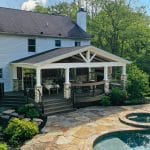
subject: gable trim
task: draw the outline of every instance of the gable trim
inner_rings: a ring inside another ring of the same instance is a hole
[[[61,55],[51,59],[49,59],[45,61],[39,62],[41,63],[37,63],[35,64],[42,65],[48,63],[50,64],[51,63],[62,60],[63,59],[70,57],[74,55],[80,54],[87,51],[90,51],[94,53],[94,58],[95,56],[96,55],[101,56],[107,59],[109,59],[116,62],[120,62],[126,64],[130,64],[131,62],[125,59],[110,53],[103,50],[95,47],[93,46],[86,46],[88,47],[84,47],[69,53]]]

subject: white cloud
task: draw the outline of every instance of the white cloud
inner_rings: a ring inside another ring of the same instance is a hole
[[[40,5],[45,6],[46,5],[48,0],[28,0],[22,4],[21,9],[23,10],[30,11],[34,10],[37,5]]]

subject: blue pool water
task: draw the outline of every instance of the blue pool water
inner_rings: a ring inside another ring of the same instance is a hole
[[[145,130],[141,131],[120,131],[107,134],[100,137],[94,142],[94,150],[150,150],[150,130]]]
[[[134,114],[129,114],[127,117],[128,119],[134,121],[142,123],[150,123],[150,114],[148,113],[132,113]]]

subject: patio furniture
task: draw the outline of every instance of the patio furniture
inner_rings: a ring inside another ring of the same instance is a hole
[[[59,84],[44,84],[44,86],[49,92],[49,97],[51,94],[51,90],[56,90],[58,96],[58,93],[60,86]]]

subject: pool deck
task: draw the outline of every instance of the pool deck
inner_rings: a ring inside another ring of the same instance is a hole
[[[135,127],[129,126],[120,122],[118,117],[124,113],[125,113],[133,111],[136,112],[141,111],[150,112],[150,104],[146,104],[148,105],[125,106],[97,107],[99,106],[93,107],[81,108],[74,112],[72,112],[61,114],[50,116],[48,118],[46,125],[43,129],[44,134],[40,134],[36,136],[31,140],[25,143],[25,145],[21,147],[21,150],[92,150],[93,148],[93,143],[96,138],[103,134],[108,133],[113,131],[126,130],[141,129]]]

